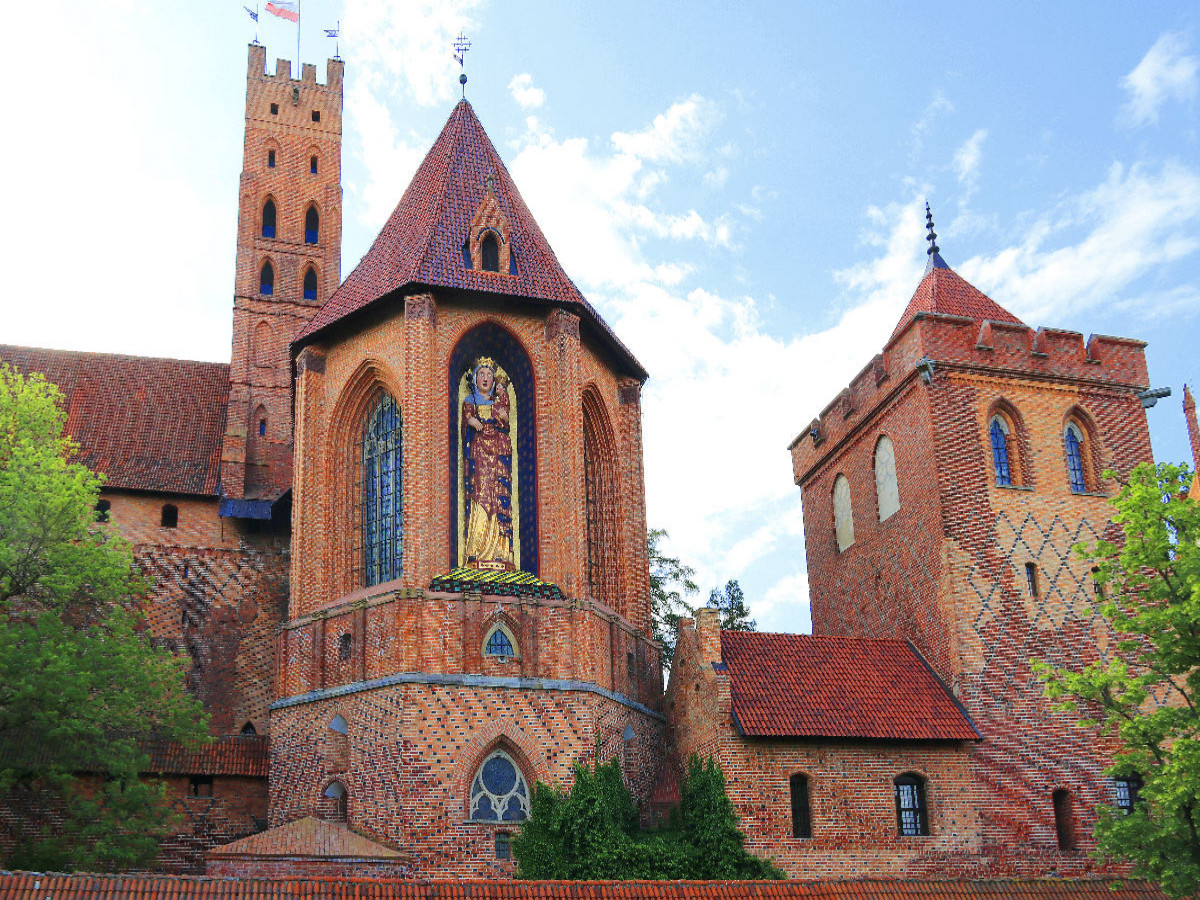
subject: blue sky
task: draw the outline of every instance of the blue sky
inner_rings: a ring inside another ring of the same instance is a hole
[[[859,4],[419,2],[302,0],[302,56],[322,73],[333,46],[320,31],[342,21],[341,55],[346,59],[343,274],[360,259],[451,110],[460,90],[449,44],[461,28],[470,38],[468,96],[569,273],[651,372],[644,404],[649,515],[707,588],[738,577],[763,629],[807,630],[808,612],[799,491],[792,483],[787,444],[882,346],[919,280],[924,264],[923,201],[932,202],[943,257],[963,275],[1028,323],[1147,339],[1152,383],[1175,392],[1149,414],[1156,457],[1179,461],[1187,455],[1181,384],[1200,381],[1196,334],[1200,294],[1200,8],[1192,3]],[[240,3],[25,3],[3,36],[11,81],[6,152],[13,179],[0,240],[9,260],[2,342],[215,360],[229,359],[237,186],[241,160],[246,45],[255,32]],[[263,14],[260,34],[270,59],[296,57],[295,26]]]

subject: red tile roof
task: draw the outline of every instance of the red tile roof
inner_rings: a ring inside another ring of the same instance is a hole
[[[227,364],[52,350],[0,345],[0,360],[25,373],[40,372],[61,389],[68,416],[66,430],[80,445],[79,461],[106,476],[106,487],[198,495],[217,495],[221,452],[229,389],[229,368]]]
[[[256,777],[268,777],[268,738],[264,736],[221,736],[210,743],[195,749],[189,749],[177,742],[167,741],[147,742],[141,746],[150,754],[151,761],[147,772],[163,774],[221,775]]]
[[[730,681],[733,717],[740,732],[746,736],[859,738],[899,740],[974,740],[980,737],[962,707],[907,641],[734,631],[722,631],[722,656]]]
[[[354,832],[345,825],[312,817],[307,817],[209,850],[207,858],[252,857],[295,857],[300,856],[327,859],[388,860],[408,860],[407,854],[382,845]]]
[[[633,374],[644,379],[645,371],[594,310],[567,275],[530,212],[499,155],[468,102],[460,100],[386,224],[364,257],[294,342],[301,346],[335,323],[407,285],[448,287],[508,296],[564,306],[577,313],[626,364]],[[518,274],[514,276],[475,271],[465,266],[463,250],[475,214],[485,196],[488,175],[494,176],[495,192],[507,220]]]
[[[179,900],[328,900],[486,900],[688,900],[1166,900],[1160,890],[1145,882],[1124,879],[947,881],[700,882],[688,881],[633,882],[496,881],[400,881],[365,879],[280,878],[274,879],[152,875],[47,874],[20,872],[0,874],[0,898],[7,900],[150,900],[167,896]]]
[[[918,314],[938,314],[962,316],[974,319],[1023,324],[1019,319],[965,280],[950,268],[933,266],[925,274],[891,336],[895,338]]]

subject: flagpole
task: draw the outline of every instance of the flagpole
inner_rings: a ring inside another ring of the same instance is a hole
[[[301,37],[300,29],[301,27],[301,7],[300,0],[297,0],[297,75],[302,78],[302,64],[300,55]]]

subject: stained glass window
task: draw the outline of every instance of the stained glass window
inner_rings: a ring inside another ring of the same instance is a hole
[[[497,750],[484,761],[473,782],[470,793],[470,819],[477,821],[525,821],[529,812],[529,791],[524,777],[514,761],[505,752]]]
[[[990,431],[995,480],[997,485],[1004,486],[1011,486],[1012,482],[1009,453],[1007,443],[1009,431],[1008,427],[998,416],[991,420]]]
[[[305,244],[317,244],[319,233],[319,217],[315,207],[310,206],[306,212],[305,219]]]
[[[362,439],[361,584],[370,586],[398,578],[402,570],[403,530],[402,515],[403,499],[401,419],[399,406],[390,394],[381,390],[365,419]]]
[[[1082,445],[1084,436],[1078,426],[1073,422],[1067,425],[1065,436],[1066,454],[1070,485],[1072,491],[1078,493],[1086,492],[1087,487],[1083,463]]]
[[[928,835],[928,824],[923,781],[919,777],[912,775],[902,775],[894,780],[898,830],[901,836],[917,836]]]
[[[504,629],[496,627],[489,636],[485,649],[486,654],[490,656],[511,657],[515,655],[514,646],[510,637]]]
[[[269,199],[264,204],[262,216],[262,238],[275,239],[276,227],[276,208],[273,200]]]

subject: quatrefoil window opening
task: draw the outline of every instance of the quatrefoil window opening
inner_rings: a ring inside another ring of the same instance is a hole
[[[514,760],[502,750],[497,750],[487,757],[477,772],[470,791],[470,819],[474,821],[490,821],[517,822],[527,820],[529,813],[529,791],[524,777]]]

